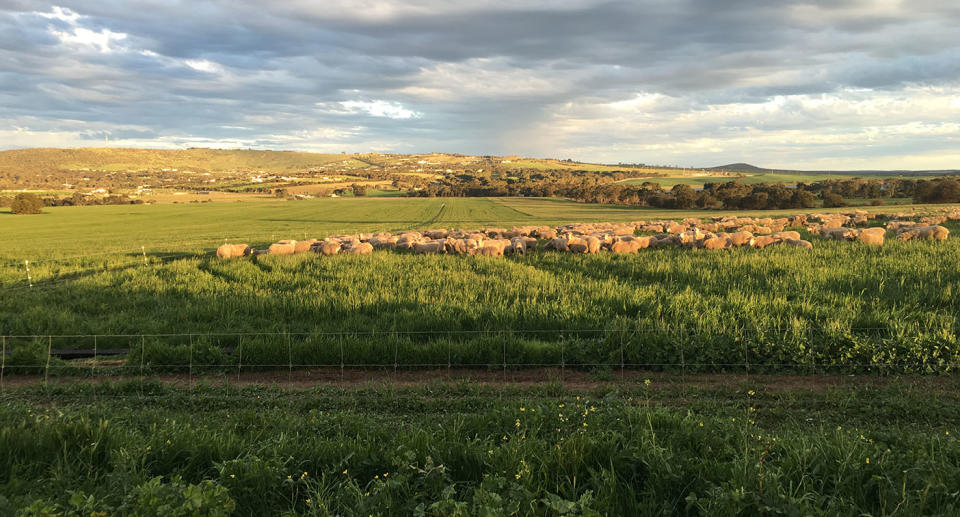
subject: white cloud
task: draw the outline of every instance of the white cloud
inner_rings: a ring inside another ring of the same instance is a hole
[[[78,48],[92,48],[101,53],[109,53],[120,50],[126,50],[118,43],[129,36],[125,33],[112,31],[108,29],[103,29],[96,31],[80,26],[81,15],[69,9],[57,6],[53,6],[50,13],[38,12],[33,12],[34,15],[51,20],[57,20],[69,26],[66,30],[60,30],[52,25],[48,26],[47,30],[59,40],[61,44]]]
[[[53,6],[50,13],[34,12],[33,14],[49,19],[54,19],[66,22],[71,25],[75,25],[80,16],[79,14],[67,8],[63,8],[59,6]]]
[[[960,139],[960,106],[956,101],[960,87],[923,87],[913,86],[894,91],[878,91],[850,88],[828,94],[775,96],[764,102],[698,105],[692,98],[684,101],[656,93],[642,93],[624,100],[604,103],[576,102],[557,106],[549,120],[525,132],[542,154],[572,156],[601,161],[622,161],[624,156],[634,156],[634,160],[655,163],[707,166],[728,162],[744,161],[778,168],[909,168],[914,167],[957,168],[956,144]],[[929,152],[929,159],[917,160],[921,149]]]
[[[97,32],[81,27],[75,27],[70,31],[63,31],[51,30],[51,33],[59,39],[64,44],[82,47],[91,47],[102,53],[108,53],[123,49],[117,43],[127,38],[127,34],[123,33],[118,33],[105,29]]]
[[[223,71],[223,67],[217,63],[204,59],[188,59],[184,61],[187,66],[195,70],[208,73],[219,73]]]
[[[365,113],[371,116],[388,118],[393,119],[405,119],[418,118],[422,117],[422,113],[405,108],[401,103],[380,100],[374,100],[370,101],[344,101],[339,103],[347,112],[354,113]]]

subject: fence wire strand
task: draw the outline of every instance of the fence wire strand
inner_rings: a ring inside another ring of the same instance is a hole
[[[368,372],[392,372],[394,377],[414,371],[445,371],[452,376],[454,372],[473,371],[497,373],[503,384],[510,382],[511,373],[516,375],[538,369],[558,372],[561,384],[567,381],[568,369],[585,373],[612,372],[619,368],[621,382],[640,372],[655,371],[678,373],[682,382],[689,373],[740,373],[747,375],[790,372],[811,375],[850,373],[883,374],[932,371],[945,372],[960,369],[960,362],[951,360],[934,363],[903,361],[818,361],[816,353],[810,354],[808,362],[752,359],[750,337],[771,334],[798,335],[822,332],[824,337],[872,332],[880,340],[884,334],[900,334],[906,330],[879,327],[768,329],[721,329],[720,332],[739,334],[743,341],[743,362],[724,361],[720,355],[716,361],[690,360],[687,343],[699,336],[718,334],[694,327],[675,326],[658,328],[548,329],[507,329],[379,331],[375,330],[312,332],[297,331],[80,334],[13,334],[0,336],[0,390],[6,390],[8,372],[17,377],[37,375],[45,388],[52,379],[74,378],[111,379],[135,377],[138,381],[137,395],[143,398],[145,381],[156,377],[186,375],[188,387],[195,387],[195,376],[221,378],[228,382],[235,373],[236,383],[242,383],[244,374],[278,373],[285,370],[288,384],[301,378],[301,372],[319,369],[330,372],[341,384],[347,381],[347,371]],[[669,337],[676,345],[679,361],[659,360],[636,361],[627,351],[643,350],[643,339],[653,336]],[[286,346],[286,361],[256,361],[256,348],[250,351],[254,358],[245,361],[245,350],[255,338],[279,337]],[[559,354],[555,361],[524,361],[523,337],[541,338],[552,334]],[[576,339],[595,339],[597,343],[614,344],[603,351],[607,360],[569,360],[568,345],[577,343]],[[379,343],[382,348],[392,344],[392,358],[385,349],[372,351],[374,360],[352,361],[346,345],[348,339]],[[46,346],[44,361],[39,364],[10,364],[18,342],[23,347],[39,342]],[[187,360],[182,362],[148,358],[148,345],[182,347],[181,338],[187,341]],[[404,361],[400,347],[429,345],[432,338],[462,338],[446,340],[446,358],[441,349],[432,350],[436,360],[420,355]],[[219,361],[197,360],[195,349],[199,339],[220,352]],[[294,361],[295,355],[302,357],[303,345],[330,359],[319,361]],[[93,349],[54,348],[54,341],[93,342]],[[127,348],[103,348],[111,340],[127,341]],[[953,328],[923,329],[918,327],[912,330],[935,331],[957,335]],[[459,360],[454,359],[454,342],[465,347]],[[222,347],[222,340],[235,340],[235,347]],[[54,356],[78,359],[53,362]]]

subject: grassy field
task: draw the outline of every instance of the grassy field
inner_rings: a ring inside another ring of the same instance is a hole
[[[889,242],[880,249],[813,238],[813,251],[781,247],[714,252],[659,248],[633,256],[538,253],[500,259],[379,252],[369,256],[265,256],[229,261],[217,260],[209,252],[225,240],[263,246],[275,240],[342,232],[699,217],[714,213],[581,204],[551,199],[345,199],[143,206],[61,207],[35,217],[0,213],[0,330],[4,352],[0,380],[0,515],[430,515],[956,515],[960,509],[960,398],[955,369],[960,361],[960,244],[955,235],[945,242]],[[130,350],[98,362],[48,359],[50,349],[90,348]],[[24,260],[29,260],[34,287],[27,287]],[[888,206],[869,209],[888,212],[912,209]]]
[[[35,216],[11,216],[7,208],[0,208],[0,262],[13,267],[25,260],[35,261],[66,256],[139,252],[142,245],[150,252],[188,252],[213,249],[225,240],[262,245],[284,238],[322,237],[329,234],[369,231],[456,227],[506,226],[529,224],[564,224],[574,222],[632,221],[734,214],[728,211],[673,210],[581,203],[558,199],[532,198],[406,198],[378,199],[373,196],[367,198],[318,199],[303,201],[286,201],[262,197],[253,202],[164,205],[130,205],[46,208],[44,214]],[[871,212],[905,212],[930,209],[937,205],[898,205],[862,208]],[[761,217],[794,214],[796,210],[742,211],[735,213]],[[850,209],[817,209],[825,214]]]
[[[960,247],[954,237],[946,242],[889,242],[881,249],[814,238],[814,251],[781,247],[720,253],[674,249],[649,250],[637,256],[540,254],[496,260],[479,257],[427,256],[388,252],[323,259],[314,254],[221,261],[208,253],[224,239],[261,246],[282,238],[320,237],[331,232],[548,223],[708,215],[702,212],[670,212],[534,199],[346,199],[309,201],[171,206],[120,206],[61,208],[40,216],[2,216],[3,286],[11,294],[0,303],[0,335],[101,335],[101,345],[136,349],[131,361],[157,368],[186,365],[195,344],[211,351],[201,363],[234,367],[243,359],[219,352],[219,347],[242,348],[247,365],[285,365],[295,356],[297,364],[442,364],[479,365],[562,364],[607,368],[625,364],[666,369],[740,371],[747,367],[801,371],[823,369],[869,371],[887,367],[898,370],[947,372],[959,362],[957,342]],[[46,348],[91,348],[91,338],[64,338],[47,343],[25,338],[10,341],[10,347],[23,347],[23,361],[36,360]],[[179,334],[175,336],[105,340],[104,335]],[[34,288],[28,287],[23,260],[29,260]]]
[[[802,385],[780,379],[740,378],[713,385],[655,377],[650,384],[599,382],[590,387],[566,388],[556,383],[530,387],[450,383],[403,386],[322,387],[294,390],[248,386],[169,387],[154,382],[8,388],[0,396],[0,512],[5,515],[115,515],[741,515],[956,515],[960,508],[960,461],[958,385],[955,379],[821,381]]]

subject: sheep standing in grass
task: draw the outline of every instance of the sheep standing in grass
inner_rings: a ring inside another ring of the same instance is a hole
[[[884,243],[886,231],[884,228],[876,227],[863,229],[856,233],[856,238],[858,241],[869,245],[882,246]]]

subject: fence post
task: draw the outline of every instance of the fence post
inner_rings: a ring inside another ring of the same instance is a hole
[[[189,342],[189,359],[188,382],[189,386],[192,390],[193,384],[192,380],[193,366],[192,360],[193,350],[193,338],[192,334],[188,334]]]
[[[622,383],[625,379],[625,365],[624,346],[624,342],[626,329],[621,329],[620,336],[620,358],[621,380]]]
[[[750,373],[749,367],[750,368],[748,348],[748,343],[749,341],[745,339],[744,342],[744,350],[745,370],[747,377],[748,375],[749,377]]]
[[[394,360],[394,378],[396,379],[398,375],[399,348],[399,343],[396,338],[394,341],[395,362]],[[374,340],[375,338],[375,329],[374,331]]]
[[[141,248],[144,264],[147,265],[147,257],[145,253],[145,246],[142,245]]]
[[[685,370],[686,366],[685,363],[684,346],[682,338],[681,340],[677,340],[680,342],[680,348],[681,370],[681,379],[682,383],[685,383]]]
[[[29,260],[25,260],[26,275],[27,277],[29,287],[31,288],[33,287],[32,282],[32,278],[30,272],[29,264]]]
[[[142,392],[144,377],[145,350],[145,336],[141,334],[141,351],[140,374],[139,384],[140,390],[140,397],[144,396]]]
[[[2,343],[0,351],[0,393],[2,393],[4,388],[4,375],[5,369],[6,347],[6,336],[1,336]]]
[[[91,367],[91,376],[96,377],[97,356],[98,354],[98,344],[97,335],[93,335],[94,343],[94,350],[93,359]]]
[[[288,331],[284,334],[286,334],[286,339],[288,347],[288,383],[292,381],[292,366],[293,368],[292,359],[292,345],[290,335]]]
[[[44,387],[46,387],[48,381],[48,377],[52,352],[52,336],[48,336],[48,352],[45,369],[44,378]]]
[[[565,377],[565,339],[561,338],[561,385],[564,381]]]
[[[342,385],[344,381],[344,367],[345,369],[344,360],[344,354],[343,333],[338,333],[338,339],[340,351],[340,381]]]
[[[503,332],[502,349],[503,371],[503,377],[502,382],[506,384],[507,372],[507,358],[506,354],[507,336],[506,332]]]
[[[237,376],[238,385],[241,379],[242,363],[242,334],[238,339],[239,343],[238,346],[238,355]]]
[[[816,348],[811,343],[811,356],[812,370],[813,368],[812,374],[815,375],[817,374],[816,361]]]

